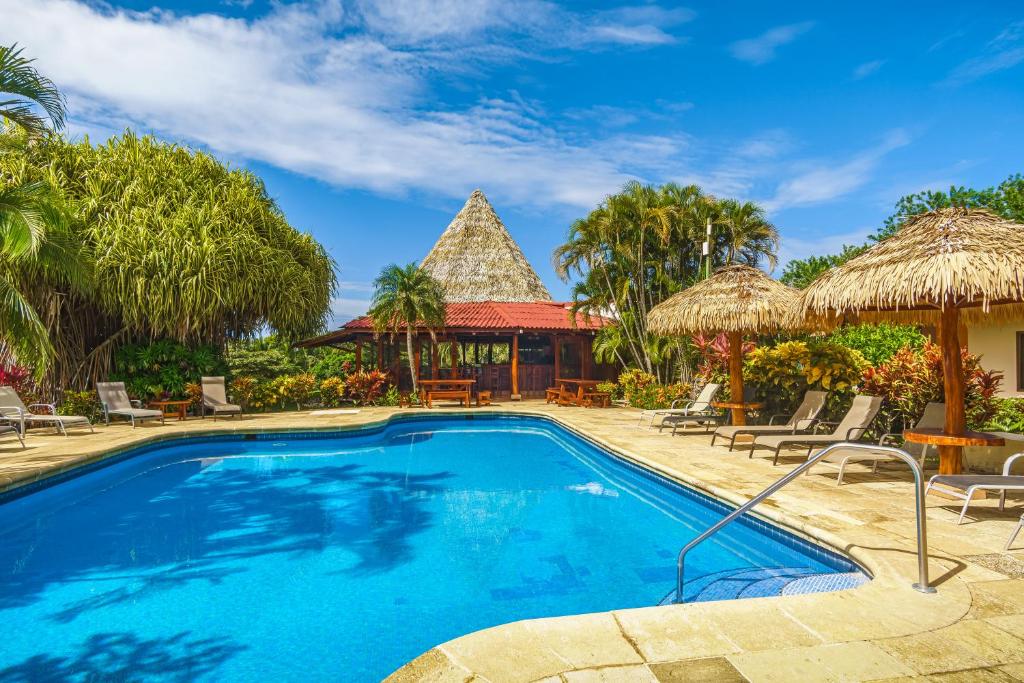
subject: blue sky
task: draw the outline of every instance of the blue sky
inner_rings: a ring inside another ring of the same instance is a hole
[[[334,309],[339,320],[364,311],[373,277],[386,263],[420,260],[474,187],[482,187],[556,298],[569,293],[551,272],[550,255],[572,222],[627,180],[696,182],[712,193],[762,202],[783,236],[782,260],[835,250],[876,230],[901,194],[956,185],[989,186],[1024,168],[1024,5],[1019,2],[693,3],[556,3],[543,0],[406,0],[275,3],[253,0],[86,3],[73,0],[0,0],[0,43],[19,42],[69,95],[72,134],[100,139],[127,126],[205,149],[260,174],[294,225],[317,236],[338,260],[342,285]]]

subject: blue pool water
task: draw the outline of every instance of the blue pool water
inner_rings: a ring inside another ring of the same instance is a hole
[[[546,420],[495,416],[409,420],[359,434],[278,435],[181,441],[136,452],[115,463],[0,504],[0,681],[65,680],[357,681],[378,679],[432,646],[470,631],[520,619],[655,605],[673,586],[678,547],[722,516],[724,507],[624,462]],[[687,595],[696,600],[842,588],[865,580],[852,564],[760,523],[735,524],[689,557]]]

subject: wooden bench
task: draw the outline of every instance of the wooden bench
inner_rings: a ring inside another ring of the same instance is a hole
[[[561,398],[562,391],[561,387],[550,387],[545,390],[546,403],[552,403],[557,401]]]
[[[470,407],[470,392],[467,390],[432,390],[426,392],[426,407],[432,408],[432,402],[436,399],[456,399],[465,407]]]
[[[486,406],[491,405],[492,399],[492,392],[489,390],[477,391],[476,402],[477,406]]]
[[[584,394],[582,401],[584,407],[596,407],[594,406],[605,408],[610,407],[611,403],[611,394],[607,392],[600,392],[594,391]]]

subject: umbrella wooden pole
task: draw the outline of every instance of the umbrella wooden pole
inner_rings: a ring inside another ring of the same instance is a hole
[[[730,332],[728,336],[730,352],[729,361],[730,389],[730,402],[737,404],[743,403],[742,350],[742,334],[738,332]],[[733,408],[732,409],[732,424],[738,426],[746,424],[746,414],[744,408]]]
[[[966,420],[964,394],[964,382],[961,350],[958,336],[959,310],[952,301],[947,300],[946,304],[942,311],[938,333],[942,354],[943,378],[945,398],[945,417],[944,434],[962,437],[966,430]],[[962,470],[963,446],[939,446],[939,474],[959,474]]]

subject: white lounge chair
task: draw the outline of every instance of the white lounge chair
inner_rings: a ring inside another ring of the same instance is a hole
[[[26,434],[26,427],[36,424],[54,427],[58,431],[67,437],[67,428],[75,426],[87,426],[90,430],[94,431],[91,421],[86,416],[77,416],[57,415],[55,404],[37,403],[26,406],[14,388],[10,386],[0,386],[0,415],[18,426],[22,435]],[[32,413],[33,408],[46,408],[50,412],[43,414]]]
[[[818,462],[816,466],[824,466],[838,469],[837,486],[842,484],[846,466],[850,461],[857,462],[867,461],[872,463],[872,473],[876,472],[879,462],[898,460],[891,455],[883,451],[852,450],[836,450],[824,459]],[[945,403],[931,402],[926,405],[921,417],[915,426],[916,429],[929,428],[943,428],[945,417]],[[922,471],[931,445],[908,442],[904,442],[901,448],[910,454],[919,458]],[[889,445],[901,435],[894,433],[885,433],[879,440],[878,445]],[[809,469],[807,474],[812,473]]]
[[[0,424],[0,435],[8,433],[13,433],[17,437],[21,444],[22,448],[26,447],[24,440],[21,433],[18,428],[9,424]]]
[[[776,415],[771,418],[768,425],[743,425],[739,426],[731,425],[718,427],[712,437],[711,445],[714,445],[717,438],[729,439],[729,451],[733,450],[736,439],[739,435],[764,435],[795,434],[809,430],[815,425],[817,416],[825,406],[829,392],[812,390],[806,392],[801,403],[791,416],[783,415]],[[774,424],[775,420],[784,417],[788,418],[785,424]]]
[[[202,417],[205,418],[207,409],[211,410],[215,420],[219,414],[233,414],[242,417],[242,409],[240,405],[228,403],[226,394],[225,379],[222,375],[214,377],[202,377],[203,404]]]
[[[858,394],[854,399],[850,408],[839,424],[819,422],[819,425],[835,424],[834,432],[826,434],[758,435],[751,442],[748,457],[753,457],[754,448],[758,447],[774,449],[773,465],[777,465],[781,447],[793,445],[807,445],[809,454],[815,446],[822,447],[846,441],[854,441],[862,436],[876,416],[881,406],[882,398]]]
[[[1017,526],[1010,536],[1004,548],[1004,551],[1009,551],[1011,546],[1019,533],[1024,526],[1024,514],[1022,514],[1021,518]]]
[[[712,412],[711,403],[722,387],[721,383],[708,383],[702,389],[697,398],[692,401],[685,399],[678,399],[672,403],[668,409],[645,410],[640,414],[637,425],[638,428],[642,426],[645,419],[648,420],[647,428],[655,426],[655,420],[670,415],[687,415],[706,414]],[[682,407],[676,407],[682,404],[687,404]]]
[[[103,409],[106,424],[110,424],[110,416],[121,416],[130,420],[133,428],[136,426],[136,422],[151,419],[160,419],[162,423],[166,421],[162,410],[145,409],[141,408],[141,401],[130,399],[123,382],[98,382],[96,386]]]
[[[999,510],[1003,512],[1005,505],[1006,492],[1010,490],[1017,491],[1024,491],[1024,475],[1010,475],[1012,465],[1017,459],[1024,458],[1024,452],[1019,452],[1007,458],[1004,463],[1001,475],[977,474],[935,475],[930,478],[926,490],[926,495],[933,487],[940,486],[944,494],[965,500],[957,524],[961,524],[975,492],[981,490],[1000,491]]]

